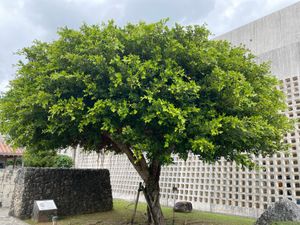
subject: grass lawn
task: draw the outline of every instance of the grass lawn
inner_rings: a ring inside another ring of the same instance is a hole
[[[271,225],[300,225],[300,222],[275,222]]]
[[[114,209],[109,212],[96,213],[60,218],[57,225],[121,225],[130,224],[131,217],[133,212],[134,204],[123,200],[114,200]],[[192,211],[194,212],[186,214],[182,213],[175,213],[175,225],[254,225],[255,219],[243,217],[226,215],[220,214],[197,211]],[[146,204],[142,203],[139,203],[135,221],[135,225],[142,225],[146,224]],[[172,225],[173,212],[171,208],[163,207],[163,211],[168,225]],[[277,222],[272,225],[300,225],[300,223],[287,223]],[[52,221],[51,223],[37,223],[40,225],[52,225]],[[27,223],[32,224],[37,224],[30,220],[26,220]]]

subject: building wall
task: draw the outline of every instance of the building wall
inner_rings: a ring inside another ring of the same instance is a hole
[[[283,79],[290,76],[299,76],[300,74],[300,18],[300,2],[276,12],[229,32],[214,38],[217,40],[229,40],[233,45],[238,46],[243,45],[258,57],[258,62],[269,61],[271,62],[271,72],[280,79]]]
[[[223,40],[229,40],[232,44],[237,45],[243,44],[252,51],[255,55],[259,55],[273,50],[279,48],[295,43],[300,41],[300,1],[290,6],[266,16],[236,29],[216,37],[216,39]]]
[[[282,80],[289,77],[298,76],[300,75],[300,42],[297,42],[283,47],[266,52],[258,56],[257,62],[272,62],[271,65],[271,72],[277,77]]]
[[[300,205],[300,181],[299,174],[300,150],[299,146],[300,124],[296,122],[294,131],[286,135],[284,140],[291,145],[289,152],[282,152],[267,158],[259,157],[254,159],[259,165],[266,168],[259,171],[250,171],[246,169],[237,168],[235,164],[221,160],[213,165],[205,164],[191,155],[186,162],[175,157],[175,164],[163,168],[160,183],[162,204],[173,205],[173,201],[184,200],[191,201],[196,209],[208,211],[255,217],[259,216],[268,206],[282,198],[287,198]],[[227,40],[236,45],[244,45],[257,55],[257,62],[271,61],[271,70],[273,74],[282,80],[281,90],[286,94],[288,107],[285,113],[289,118],[300,119],[300,99],[299,95],[300,75],[300,2],[216,38],[222,40]],[[110,170],[113,196],[130,200],[134,199],[140,178],[125,156],[100,155],[82,153],[78,150],[76,156],[76,166],[86,168],[106,168]],[[173,185],[179,188],[179,194],[172,193]]]

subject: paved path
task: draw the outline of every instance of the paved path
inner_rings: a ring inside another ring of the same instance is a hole
[[[0,208],[0,224],[3,225],[28,225],[28,224],[16,219],[12,217],[9,217],[8,215],[9,209],[7,208]]]

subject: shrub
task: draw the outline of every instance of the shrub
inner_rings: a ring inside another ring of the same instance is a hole
[[[24,166],[29,167],[53,167],[64,168],[68,168],[72,167],[73,163],[72,159],[68,156],[62,155],[58,155],[56,151],[52,150],[51,151],[39,150],[26,150],[23,156],[24,164]]]
[[[53,167],[66,168],[71,168],[73,165],[73,161],[71,157],[64,155],[57,155]]]

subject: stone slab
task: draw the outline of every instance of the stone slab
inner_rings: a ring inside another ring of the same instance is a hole
[[[39,201],[34,201],[33,213],[32,214],[32,219],[37,222],[47,222],[52,221],[52,217],[57,216],[57,208],[53,200],[37,200]]]

